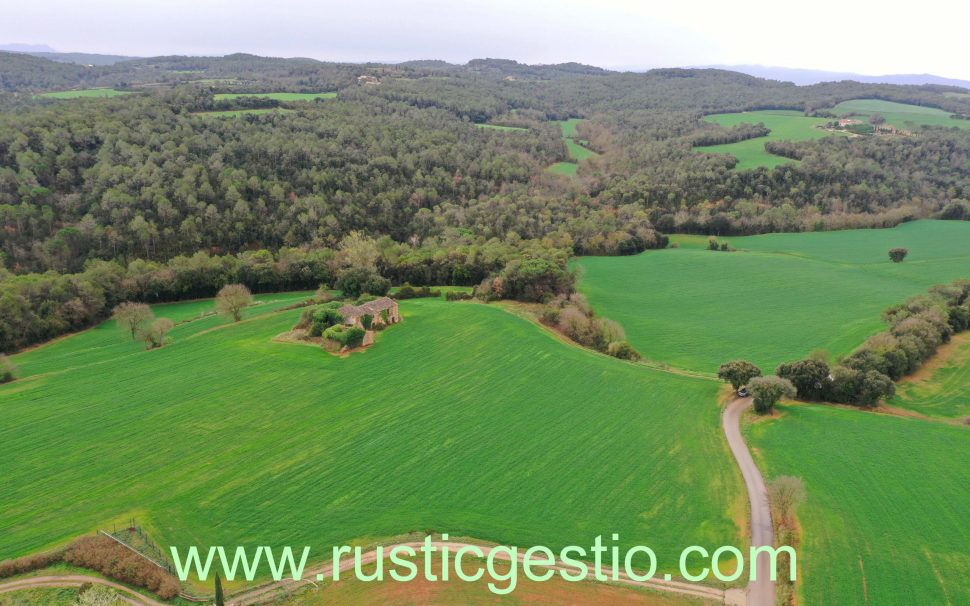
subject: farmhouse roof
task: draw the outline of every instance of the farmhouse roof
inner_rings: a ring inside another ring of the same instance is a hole
[[[388,297],[383,297],[364,303],[358,306],[346,305],[339,309],[339,313],[345,317],[358,317],[366,314],[373,315],[379,314],[382,311],[397,308],[397,301]]]

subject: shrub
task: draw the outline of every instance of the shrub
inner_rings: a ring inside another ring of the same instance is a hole
[[[445,294],[445,301],[456,301],[469,300],[473,298],[472,294],[462,291],[447,291]]]
[[[365,335],[365,331],[356,327],[349,327],[342,324],[337,324],[326,329],[323,333],[323,337],[327,340],[351,349],[359,346],[362,342]]]
[[[899,263],[903,261],[908,254],[908,249],[899,247],[890,249],[889,254],[890,259],[895,263]]]
[[[24,556],[16,559],[0,561],[0,578],[4,578],[38,570],[54,565],[63,561],[65,549],[59,549],[51,551]]]
[[[790,398],[795,397],[797,393],[796,388],[789,380],[775,376],[755,377],[748,382],[748,388],[754,399],[754,410],[760,414],[769,413],[780,399],[785,397]]]
[[[118,581],[147,589],[153,592],[163,599],[168,600],[175,598],[180,593],[180,584],[176,578],[138,554],[109,538],[102,535],[82,537],[76,540],[65,550],[63,560],[72,565],[92,569]]]
[[[641,359],[641,355],[626,341],[614,341],[609,344],[607,352],[610,355],[617,358],[633,361],[637,361]]]
[[[433,290],[427,286],[416,288],[407,283],[405,283],[391,296],[398,300],[403,300],[417,298],[438,298],[442,295],[440,290]]]
[[[91,585],[83,591],[79,591],[75,606],[123,606],[127,603],[120,597],[116,591],[104,585],[99,584],[95,585]]]
[[[7,356],[0,354],[0,384],[11,382],[17,378],[18,371],[16,367],[13,363]]]
[[[313,298],[315,302],[320,303],[327,303],[333,301],[334,297],[325,286],[321,285],[316,291]]]
[[[374,318],[371,314],[364,314],[361,318],[361,322],[362,326],[365,331],[370,329],[373,322]]]
[[[169,331],[174,327],[174,323],[168,318],[159,318],[153,322],[150,326],[140,329],[139,336],[141,340],[145,343],[147,349],[152,349],[161,347],[165,344],[165,340]]]
[[[320,337],[327,328],[343,323],[343,316],[338,312],[339,304],[335,303],[330,303],[312,310],[310,317],[308,335],[312,337]]]

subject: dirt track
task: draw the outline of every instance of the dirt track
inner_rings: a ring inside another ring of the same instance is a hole
[[[636,581],[629,578],[621,570],[618,580],[610,582],[625,585],[646,588],[658,591],[668,592],[715,601],[721,603],[725,602],[725,594],[723,590],[694,583],[653,579],[646,581]],[[304,584],[309,584],[308,580],[296,581],[290,580],[277,583],[230,597],[226,602],[231,606],[246,606],[258,603],[282,589],[291,589]],[[486,558],[494,547],[485,545],[448,541],[433,541],[431,545],[439,549],[445,545],[453,552],[465,546],[475,546],[480,548]],[[334,571],[332,563],[304,574],[304,579],[313,579],[319,574],[329,579]],[[417,550],[424,546],[424,542],[416,541],[384,546],[385,556],[392,547],[399,545],[411,547]],[[352,569],[354,565],[354,559],[345,557],[341,560],[339,570],[343,572]],[[377,555],[374,549],[363,554],[361,559],[363,563],[370,563],[376,560]],[[549,568],[556,570],[577,570],[557,563]],[[496,554],[497,559],[508,559],[503,551]],[[521,562],[524,558],[524,554],[519,552],[516,559]],[[613,570],[604,568],[604,572],[611,577]]]
[[[752,405],[751,398],[735,398],[727,405],[722,416],[722,426],[730,448],[738,464],[746,486],[751,509],[751,546],[774,546],[773,528],[767,490],[763,477],[758,469],[740,432],[740,420],[745,409]],[[769,579],[769,559],[767,554],[760,554],[757,563],[757,581],[749,583],[747,591],[747,605],[752,606],[775,606],[775,583]]]
[[[30,589],[48,588],[79,587],[84,583],[101,584],[117,590],[125,601],[134,606],[171,606],[162,602],[157,601],[120,584],[109,581],[98,577],[82,575],[51,575],[45,576],[28,577],[0,584],[0,593]]]

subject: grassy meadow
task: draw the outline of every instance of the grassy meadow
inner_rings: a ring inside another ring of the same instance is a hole
[[[28,589],[0,593],[0,606],[75,606],[78,596],[78,588],[50,588]]]
[[[780,140],[802,141],[822,138],[828,136],[840,136],[839,134],[817,128],[831,120],[807,117],[802,112],[785,110],[763,110],[747,112],[707,115],[704,120],[730,128],[744,123],[753,124],[762,123],[771,131],[767,136],[750,139],[735,143],[694,147],[695,151],[707,153],[729,154],[738,158],[737,170],[745,170],[760,167],[771,168],[796,161],[768,153],[764,148],[765,142]]]
[[[577,141],[578,134],[577,126],[581,119],[569,119],[558,122],[562,132],[564,142],[566,146],[570,161],[558,162],[548,167],[547,171],[555,174],[572,177],[576,175],[580,161],[599,155],[587,148]]]
[[[219,93],[214,95],[214,101],[231,100],[244,97],[249,98],[266,98],[285,102],[304,101],[312,101],[318,99],[329,99],[336,98],[337,92],[304,93],[286,92],[273,92],[271,93]]]
[[[116,97],[134,93],[131,91],[121,91],[109,88],[90,88],[92,89],[69,90],[44,93],[37,95],[38,97],[64,100],[68,99],[87,98],[101,98]]]
[[[855,114],[867,117],[877,113],[882,115],[890,125],[903,129],[910,128],[915,125],[924,125],[965,128],[970,129],[970,121],[953,119],[950,113],[940,109],[873,99],[857,99],[840,103],[830,110],[837,115]]]
[[[683,545],[746,544],[736,521],[746,516],[743,488],[720,432],[716,383],[656,371],[567,345],[534,324],[493,306],[426,300],[403,301],[404,322],[383,332],[374,348],[340,359],[317,347],[273,341],[295,323],[302,310],[278,311],[306,295],[266,295],[239,325],[201,314],[212,304],[206,301],[158,306],[155,314],[180,321],[165,348],[145,352],[110,323],[13,357],[24,378],[0,388],[0,456],[5,460],[0,559],[32,552],[133,516],[163,545],[314,545],[317,559],[327,558],[332,544],[431,530],[521,545],[587,544],[597,534],[619,533],[623,544],[647,543],[656,550],[663,570],[674,570]]]
[[[576,262],[584,271],[580,287],[598,312],[623,324],[630,341],[646,358],[695,371],[715,372],[719,364],[734,358],[748,358],[766,370],[773,370],[779,363],[800,358],[820,347],[834,355],[849,353],[870,335],[884,328],[879,317],[885,308],[938,283],[970,277],[970,222],[918,221],[891,229],[781,234],[722,239],[739,249],[736,253],[701,250],[701,238],[683,238],[681,248],[647,252],[631,257],[585,257]],[[893,264],[886,252],[895,245],[911,250],[903,264]]]
[[[799,554],[802,603],[852,605],[885,604],[970,604],[970,525],[970,501],[967,497],[966,461],[970,460],[970,428],[824,406],[782,406],[780,417],[758,421],[748,431],[766,476],[792,475],[802,477],[809,496],[798,512],[803,537]]]

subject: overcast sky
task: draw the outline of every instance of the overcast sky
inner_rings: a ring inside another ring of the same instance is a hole
[[[581,62],[606,67],[645,67],[720,64],[756,64],[853,72],[875,75],[894,73],[928,73],[970,80],[970,0],[925,0],[894,7],[896,0],[813,0],[793,3],[780,0],[663,1],[605,0],[32,0],[23,2],[4,0],[0,15],[0,43],[41,43],[59,50],[146,56],[166,54],[220,55],[238,51],[271,56],[303,56],[336,61],[397,61],[429,57],[460,63],[476,57],[510,58],[529,63]]]

